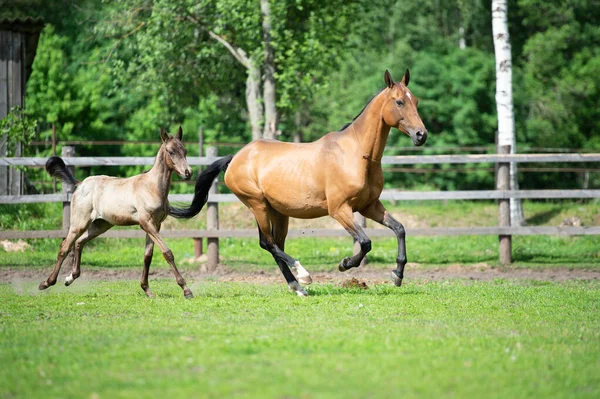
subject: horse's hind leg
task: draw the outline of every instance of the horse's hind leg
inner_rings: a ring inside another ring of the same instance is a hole
[[[94,238],[102,234],[111,228],[113,225],[104,220],[98,219],[91,223],[86,232],[85,232],[76,240],[74,248],[74,260],[71,274],[65,278],[65,285],[68,286],[76,279],[80,276],[80,268],[82,251],[85,244]]]
[[[352,208],[348,204],[344,204],[332,212],[330,209],[330,215],[336,220],[351,234],[353,238],[357,240],[360,245],[360,249],[358,253],[351,257],[347,257],[343,259],[338,266],[338,271],[345,271],[351,268],[358,267],[365,256],[371,249],[371,241],[365,233],[360,225],[359,225],[354,221]]]
[[[392,271],[392,277],[393,281],[396,286],[401,286],[403,278],[404,269],[407,262],[405,239],[405,230],[403,225],[399,222],[388,212],[380,201],[376,200],[360,212],[364,216],[373,220],[391,229],[397,237],[398,244],[397,269]]]
[[[62,264],[69,253],[73,248],[76,241],[86,229],[87,225],[75,227],[72,225],[68,233],[66,238],[62,242],[58,254],[56,263],[54,268],[49,277],[44,281],[40,283],[39,288],[41,291],[55,284]]]
[[[274,242],[282,251],[285,251],[285,240],[287,236],[289,223],[289,217],[282,214],[276,211],[271,208],[271,230]],[[289,266],[296,271],[297,279],[301,284],[310,285],[312,282],[312,278],[307,270],[301,265],[299,261],[295,261],[293,265]]]
[[[272,222],[273,210],[268,203],[263,200],[252,198],[240,198],[253,213],[258,225],[259,231],[260,247],[271,253],[285,278],[288,285],[291,290],[297,293],[298,296],[307,296],[308,294],[295,278],[290,269],[297,261],[282,250],[276,243],[271,232]],[[281,240],[282,235],[280,235],[280,242],[285,240]]]

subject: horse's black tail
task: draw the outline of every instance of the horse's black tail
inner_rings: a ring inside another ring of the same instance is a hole
[[[176,208],[172,206],[169,207],[169,215],[178,218],[192,218],[198,214],[206,203],[208,199],[209,190],[215,178],[219,175],[221,171],[226,171],[228,166],[234,155],[228,155],[216,161],[207,167],[197,178],[195,186],[195,193],[191,205],[186,208]]]
[[[61,157],[55,156],[51,156],[47,161],[45,167],[46,171],[53,177],[56,177],[60,179],[64,182],[68,183],[74,186],[80,183],[66,166],[64,162]]]

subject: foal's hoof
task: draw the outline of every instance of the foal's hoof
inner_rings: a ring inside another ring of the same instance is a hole
[[[289,284],[289,288],[293,291],[299,296],[303,297],[307,297],[308,296],[308,292],[297,282],[293,282]]]
[[[189,289],[185,289],[184,291],[184,295],[186,299],[192,299],[194,297],[192,291]]]
[[[338,269],[340,272],[344,272],[350,269],[351,268],[347,266],[350,262],[350,258],[345,258],[339,263],[338,268]]]
[[[38,290],[43,290],[47,289],[50,285],[46,282],[48,281],[44,281],[40,283],[38,288],[40,289]]]
[[[397,275],[395,270],[393,270],[392,273],[392,278],[394,285],[399,287],[402,285],[402,281],[403,279]]]
[[[70,275],[65,278],[65,286],[69,286],[73,283],[74,279],[72,275]]]

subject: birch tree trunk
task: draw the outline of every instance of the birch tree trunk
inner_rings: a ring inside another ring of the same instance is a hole
[[[511,50],[507,19],[508,5],[506,0],[492,0],[492,24],[496,66],[496,99],[498,119],[498,146],[510,145],[511,153],[516,153],[516,141],[514,129],[514,119],[512,93],[512,67]],[[523,224],[523,213],[521,199],[510,199],[511,225],[515,226],[519,226]],[[517,169],[517,163],[511,163],[510,169],[511,190],[518,190]]]
[[[261,119],[263,111],[260,95],[260,86],[261,78],[260,69],[256,62],[249,57],[243,49],[235,47],[220,36],[209,30],[209,35],[220,43],[229,50],[232,55],[247,69],[248,76],[246,82],[246,100],[249,118],[251,126],[253,140],[260,139],[262,134],[261,129]]]
[[[263,138],[270,139],[275,139],[277,132],[276,86],[275,83],[275,70],[273,49],[271,43],[271,14],[269,0],[261,0],[262,27],[263,31],[264,53],[264,74],[263,95],[265,116],[264,125]]]

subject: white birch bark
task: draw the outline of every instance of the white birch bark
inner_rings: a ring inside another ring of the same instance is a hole
[[[516,153],[516,141],[514,127],[514,121],[512,87],[512,64],[510,40],[508,28],[507,17],[508,7],[507,0],[492,0],[492,24],[496,66],[496,98],[498,121],[498,145],[511,145],[511,153]],[[523,213],[521,199],[511,199],[511,225],[515,226],[519,226],[523,224]],[[510,168],[510,172],[511,190],[518,190],[517,169],[517,163],[511,163]]]

